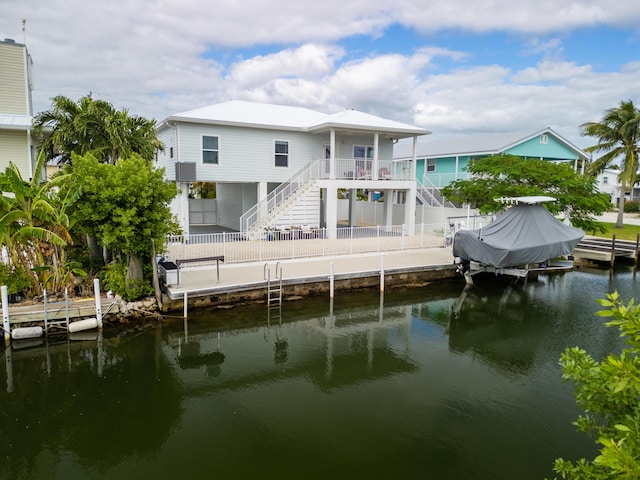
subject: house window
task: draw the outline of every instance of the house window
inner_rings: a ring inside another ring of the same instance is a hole
[[[434,159],[426,159],[426,172],[435,172],[436,170],[436,160]]]
[[[275,167],[288,167],[289,145],[289,141],[275,141]]]
[[[204,164],[219,164],[219,144],[217,136],[202,136],[202,160]]]
[[[170,158],[174,158],[174,149],[175,148],[171,147],[169,149],[169,156]]]
[[[369,160],[373,159],[373,146],[361,146],[355,145],[353,151],[353,155],[354,159],[359,160],[363,160],[367,159]]]
[[[607,184],[609,183],[608,180],[608,176],[604,176],[603,179],[603,184]]]
[[[544,134],[542,135],[540,135],[540,143],[543,144],[548,144],[548,135]]]

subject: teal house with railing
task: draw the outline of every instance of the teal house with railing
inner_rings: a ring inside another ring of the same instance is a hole
[[[571,163],[575,169],[581,169],[590,156],[550,128],[535,131],[524,131],[457,137],[438,137],[433,135],[415,145],[398,143],[394,147],[394,161],[404,165],[416,156],[416,179],[427,190],[445,186],[454,180],[468,179],[467,165],[473,160],[492,155],[509,154],[525,158],[534,158],[557,162]]]

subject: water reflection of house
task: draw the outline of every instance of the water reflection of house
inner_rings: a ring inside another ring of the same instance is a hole
[[[409,337],[412,318],[411,306],[385,307],[381,306],[376,309],[367,308],[351,309],[345,312],[333,313],[311,320],[246,329],[228,336],[223,335],[221,340],[218,333],[189,334],[186,339],[183,334],[172,334],[166,349],[167,357],[176,359],[174,366],[178,377],[193,378],[193,368],[199,368],[210,382],[207,390],[250,388],[254,385],[290,378],[305,377],[322,390],[329,390],[402,373],[415,371],[418,367],[403,353],[409,350]],[[191,368],[187,377],[180,373]],[[212,367],[216,374],[211,374]]]

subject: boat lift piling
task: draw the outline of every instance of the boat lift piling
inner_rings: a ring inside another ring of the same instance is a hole
[[[4,285],[1,288],[1,297],[3,317],[3,328],[5,343],[8,343],[10,340],[10,325],[8,307],[8,287]]]

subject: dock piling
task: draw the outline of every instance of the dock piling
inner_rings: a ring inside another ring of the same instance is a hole
[[[97,328],[102,331],[103,325],[102,312],[101,307],[100,286],[99,279],[95,277],[94,282],[94,291],[96,311]]]
[[[185,291],[183,297],[183,318],[186,319],[187,319],[188,313],[188,293],[189,292]]]
[[[380,274],[380,293],[384,293],[384,278],[385,274],[384,269],[384,253],[382,253],[380,263],[381,261]]]
[[[333,299],[334,297],[334,262],[330,262],[330,298]]]
[[[3,326],[4,336],[5,342],[9,343],[11,333],[10,328],[9,316],[8,299],[8,287],[4,285],[1,288],[1,296],[3,319]]]

